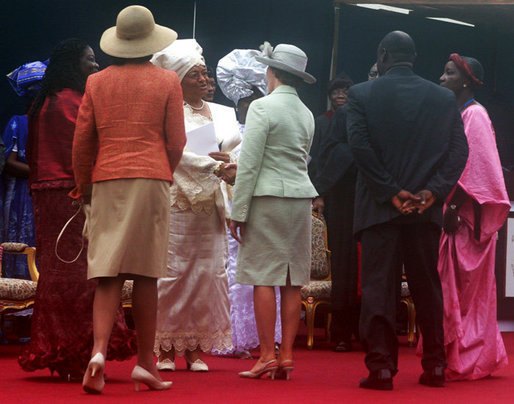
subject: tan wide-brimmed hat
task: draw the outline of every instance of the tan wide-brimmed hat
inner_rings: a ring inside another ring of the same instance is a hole
[[[261,46],[262,56],[256,56],[255,59],[264,64],[287,72],[303,79],[306,83],[311,84],[315,83],[316,79],[310,74],[305,71],[308,59],[306,54],[299,48],[293,45],[287,44],[280,44],[273,48],[268,41]]]
[[[125,8],[118,14],[115,27],[111,27],[104,32],[100,41],[100,48],[107,54],[115,57],[124,58],[137,58],[151,55],[169,46],[178,36],[176,32],[166,27],[155,24],[154,18],[150,10],[142,6],[134,5]]]

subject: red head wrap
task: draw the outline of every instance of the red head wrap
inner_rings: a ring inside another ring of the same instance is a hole
[[[454,62],[457,67],[467,78],[471,80],[474,85],[478,87],[479,86],[484,85],[482,81],[476,77],[468,63],[458,54],[456,53],[452,53],[449,58],[449,60]]]

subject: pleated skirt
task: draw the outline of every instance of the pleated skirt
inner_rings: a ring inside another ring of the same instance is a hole
[[[310,198],[286,198],[267,196],[253,197],[243,239],[239,249],[237,262],[236,283],[266,286],[286,286],[288,271],[292,286],[301,286],[309,283],[311,260],[311,230],[312,226]]]
[[[133,179],[120,179],[104,181],[93,184],[91,206],[91,213],[88,225],[89,236],[88,261],[88,279],[99,277],[115,277],[121,274],[130,274],[156,278],[164,277],[166,273],[167,249],[169,233],[169,213],[170,209],[169,182],[161,180],[138,178]]]

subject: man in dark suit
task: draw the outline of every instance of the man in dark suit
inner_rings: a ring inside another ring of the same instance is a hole
[[[335,352],[346,352],[352,350],[352,333],[358,334],[357,329],[359,313],[359,304],[357,295],[358,271],[357,244],[353,234],[353,225],[355,190],[357,171],[348,142],[346,128],[346,114],[347,106],[345,105],[336,110],[331,125],[329,133],[323,145],[320,155],[320,167],[317,175],[312,181],[319,195],[313,202],[313,210],[324,213],[327,223],[329,247],[332,252],[331,257],[331,276],[332,280],[331,299],[331,309],[332,315],[331,330],[332,338],[336,343]]]
[[[322,143],[318,157],[319,165],[317,174],[312,181],[317,190],[319,195],[313,202],[313,209],[324,215],[327,221],[329,248],[331,252],[331,277],[332,281],[331,298],[331,310],[332,314],[331,329],[332,338],[336,341],[335,352],[347,352],[352,350],[352,334],[358,335],[358,322],[360,311],[360,303],[358,299],[358,279],[359,275],[357,245],[353,232],[353,227],[355,196],[355,186],[357,175],[357,171],[348,142],[346,123],[347,104],[335,109],[326,138]],[[368,74],[368,80],[374,80],[378,75],[375,62]],[[325,210],[326,205],[332,208]]]
[[[362,249],[362,300],[360,324],[360,336],[366,349],[365,363],[371,373],[359,383],[362,388],[389,390],[393,388],[392,378],[397,372],[398,343],[395,333],[395,319],[398,281],[404,265],[423,338],[423,373],[420,378],[420,383],[435,387],[444,385],[445,360],[443,326],[443,304],[441,286],[437,269],[438,247],[442,215],[442,204],[457,182],[466,163],[468,149],[461,119],[452,92],[419,77],[412,70],[415,54],[414,43],[408,34],[395,30],[384,37],[377,50],[377,66],[381,78],[354,86],[349,91],[347,122],[349,142],[359,173],[356,188],[354,231],[360,238]]]

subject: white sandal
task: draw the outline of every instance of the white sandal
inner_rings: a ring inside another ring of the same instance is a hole
[[[163,371],[175,371],[176,369],[176,367],[175,362],[168,358],[166,358],[161,361],[159,359],[156,365],[158,370]]]

